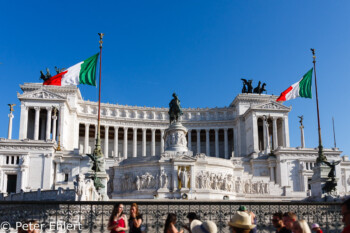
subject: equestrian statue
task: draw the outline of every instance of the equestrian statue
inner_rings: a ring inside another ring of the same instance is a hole
[[[172,96],[174,97],[169,104],[169,110],[168,115],[169,113],[170,124],[171,124],[175,122],[179,122],[180,116],[184,114],[183,113],[180,103],[180,99],[179,101],[178,97],[175,92],[174,92]]]

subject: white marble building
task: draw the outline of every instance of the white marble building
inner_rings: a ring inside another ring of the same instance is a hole
[[[109,175],[108,192],[111,198],[181,198],[185,192],[188,198],[197,199],[221,199],[225,198],[241,200],[277,200],[298,200],[306,198],[311,193],[309,184],[318,153],[316,148],[290,148],[288,116],[291,109],[275,101],[276,96],[252,94],[239,94],[227,108],[191,108],[183,109],[184,114],[181,121],[188,131],[186,138],[189,151],[172,157],[165,151],[164,132],[169,126],[168,109],[109,104],[101,103],[101,131],[102,147]],[[98,102],[84,101],[77,86],[63,87],[47,86],[37,83],[26,83],[20,86],[23,92],[17,96],[21,102],[19,139],[11,139],[11,126],[8,139],[0,139],[0,193],[56,189],[60,187],[73,189],[73,182],[77,174],[86,174],[89,169],[87,154],[92,152],[95,144]],[[337,149],[323,149],[329,161],[343,160],[336,170],[338,181],[338,194],[345,195],[350,193],[350,163],[346,157],[340,157],[341,152]],[[7,128],[7,122],[2,122],[2,129]],[[57,150],[58,143],[62,150]],[[13,117],[9,115],[11,122]]]

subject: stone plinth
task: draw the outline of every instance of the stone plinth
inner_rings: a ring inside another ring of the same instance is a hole
[[[165,130],[164,138],[165,144],[165,152],[176,152],[174,153],[181,152],[188,152],[186,136],[187,132],[187,130],[180,122],[176,122],[176,123],[171,124],[168,129]]]
[[[323,198],[324,196],[322,189],[324,186],[324,185],[328,179],[328,175],[330,171],[330,167],[326,165],[322,164],[318,164],[320,165],[314,167],[313,172],[314,170],[314,173],[310,182],[311,186],[311,196],[314,198]]]

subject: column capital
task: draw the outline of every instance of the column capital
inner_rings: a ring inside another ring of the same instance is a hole
[[[47,112],[48,111],[52,111],[52,106],[48,107],[46,107]]]
[[[109,129],[110,126],[108,125],[104,125],[105,129]]]
[[[187,131],[191,133],[192,131],[192,129],[187,129],[189,130]]]
[[[138,128],[134,127],[136,128],[133,128],[134,133],[136,131],[137,133]]]
[[[152,128],[152,130],[151,128],[152,133],[156,131],[157,129]]]
[[[41,108],[37,106],[33,108],[36,110],[34,111],[39,111],[40,109]]]
[[[128,130],[128,127],[123,127],[124,130]]]
[[[9,119],[10,118],[14,118],[14,114],[12,112],[8,114]]]
[[[228,128],[224,128],[224,131],[227,132],[228,130]]]
[[[85,126],[90,126],[90,123],[84,123]]]
[[[219,128],[216,128],[214,129],[216,133],[217,132],[219,131]]]
[[[115,131],[116,130],[119,130],[119,126],[114,126]]]
[[[147,128],[142,128],[142,132],[146,132],[147,130]]]
[[[210,129],[206,128],[205,130],[208,134],[210,131]]]

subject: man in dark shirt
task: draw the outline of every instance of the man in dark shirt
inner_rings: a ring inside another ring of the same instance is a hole
[[[345,227],[342,232],[343,233],[350,233],[350,198],[347,199],[347,200],[343,202],[341,209],[342,221],[343,222]]]
[[[283,216],[282,212],[276,212],[278,213],[274,213],[272,219],[273,226],[276,228],[276,233],[291,233],[291,231],[286,228],[283,223]]]

